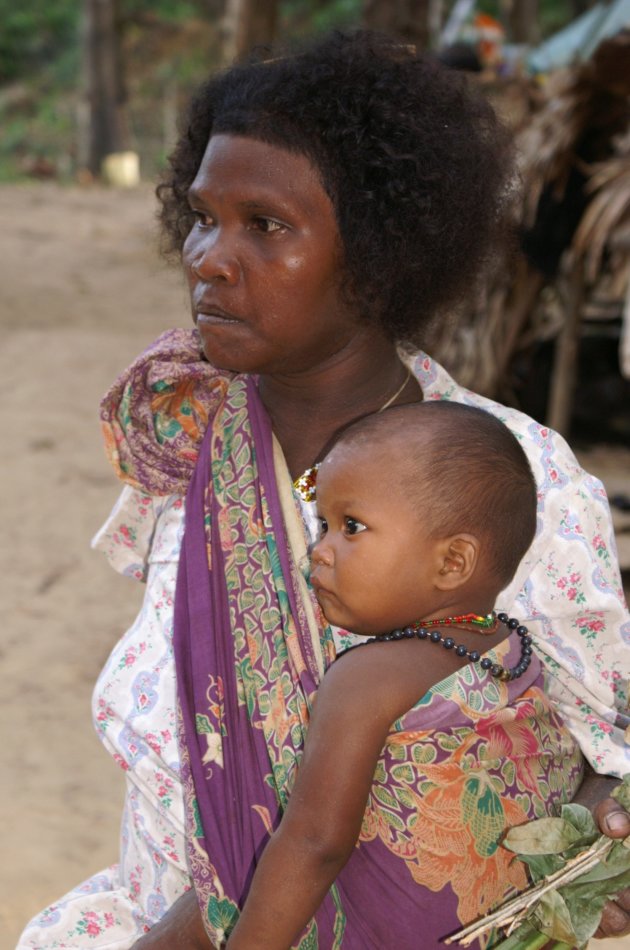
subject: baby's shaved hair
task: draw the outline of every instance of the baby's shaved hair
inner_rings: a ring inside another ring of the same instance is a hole
[[[497,593],[508,585],[535,535],[537,499],[536,484],[526,456],[517,439],[503,423],[489,412],[451,401],[430,401],[400,406],[361,419],[342,433],[336,445],[364,446],[385,456],[382,490],[401,487],[434,538],[448,537],[459,532],[474,534],[482,543],[482,558],[497,578]]]

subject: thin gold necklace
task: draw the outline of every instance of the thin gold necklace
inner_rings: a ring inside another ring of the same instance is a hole
[[[293,487],[302,499],[309,502],[315,500],[316,488],[316,479],[319,463],[317,463],[303,472],[299,477],[294,480]],[[411,376],[411,368],[408,366],[405,378],[401,386],[387,400],[377,411],[377,415],[391,406],[401,394],[407,385]]]
[[[377,410],[377,414],[382,412],[386,409],[390,407],[401,394],[409,381],[411,377],[411,369],[412,368],[408,367],[406,376],[402,384],[390,398]]]

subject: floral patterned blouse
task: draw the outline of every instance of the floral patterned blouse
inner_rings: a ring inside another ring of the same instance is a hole
[[[184,500],[178,496],[156,498],[127,487],[92,545],[105,553],[116,570],[146,583],[146,597],[137,619],[113,650],[96,684],[93,706],[96,729],[106,748],[126,773],[127,785],[119,864],[96,875],[37,916],[27,927],[17,948],[91,948],[124,950],[151,927],[190,884],[187,869],[176,728],[175,672],[171,645],[176,574],[184,521]],[[582,470],[562,437],[521,414],[460,387],[435,361],[420,353],[409,361],[427,399],[447,399],[478,406],[498,416],[517,436],[527,454],[538,485],[538,533],[512,582],[496,605],[525,622],[535,639],[535,647],[548,672],[548,690],[596,771],[618,775],[630,771],[630,747],[623,740],[629,722],[628,691],[630,672],[630,620],[623,596],[608,505],[602,484]],[[302,502],[307,531],[314,525],[314,503]],[[338,643],[345,647],[352,636],[337,632]]]

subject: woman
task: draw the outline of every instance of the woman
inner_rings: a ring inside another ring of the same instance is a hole
[[[344,636],[323,626],[300,569],[314,516],[312,470],[340,429],[364,414],[423,399],[449,399],[483,406],[501,417],[520,438],[539,484],[538,537],[500,602],[532,628],[538,652],[553,675],[553,693],[584,750],[601,771],[624,772],[622,680],[623,637],[628,623],[610,544],[611,531],[604,493],[578,466],[562,440],[530,420],[460,388],[429,357],[415,353],[429,320],[441,316],[470,291],[502,231],[510,181],[510,148],[489,107],[470,94],[463,82],[383,39],[335,36],[298,56],[234,68],[202,88],[173,157],[169,178],[158,188],[166,232],[183,253],[196,331],[170,331],[141,356],[106,396],[101,416],[112,461],[129,487],[96,541],[118,568],[147,580],[147,595],[139,619],[111,655],[95,692],[96,721],[104,741],[128,777],[120,867],[93,878],[31,923],[19,946],[130,946],[147,930],[138,947],[217,946],[230,928],[268,834],[278,822],[300,756],[311,695]],[[334,892],[323,907],[325,946],[358,944]]]

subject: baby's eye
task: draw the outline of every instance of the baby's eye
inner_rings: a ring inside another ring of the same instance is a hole
[[[361,532],[366,530],[366,526],[356,519],[349,516],[344,517],[344,535],[353,536]]]
[[[263,216],[258,216],[253,219],[253,228],[265,234],[270,234],[278,232],[285,229],[286,226],[277,220]]]
[[[321,517],[318,517],[319,526],[318,531],[318,540],[325,536],[328,530],[328,524],[325,518]]]

